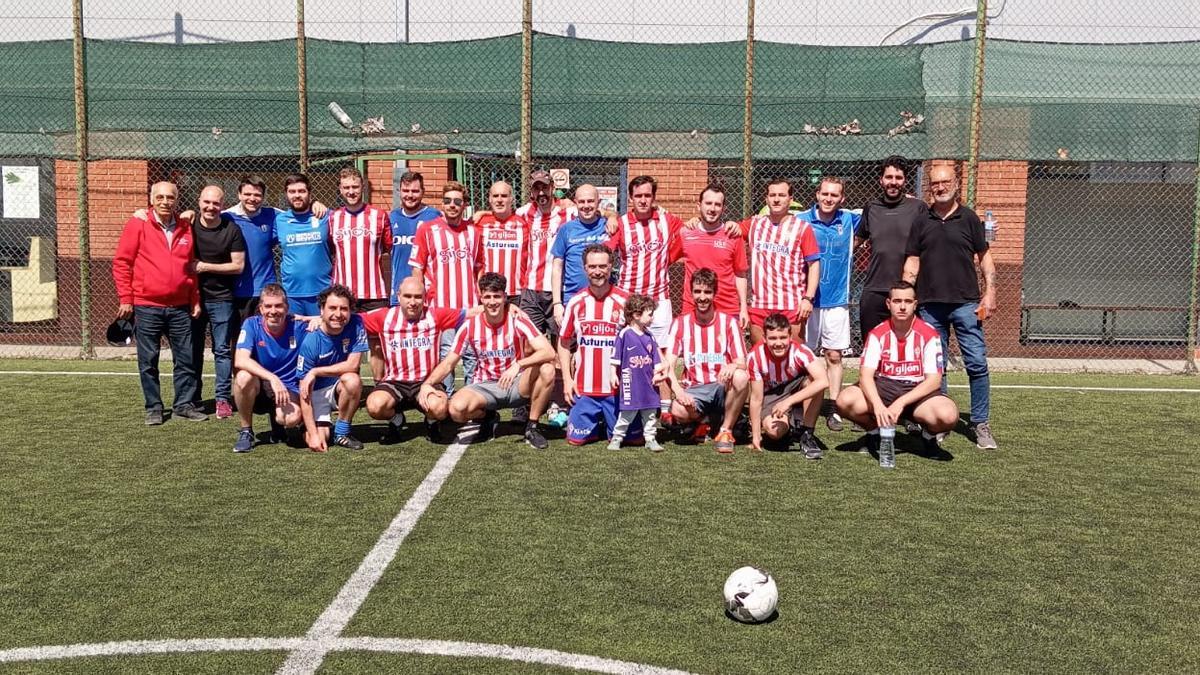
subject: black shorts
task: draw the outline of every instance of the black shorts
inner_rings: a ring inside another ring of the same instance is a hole
[[[259,296],[245,298],[234,298],[234,308],[235,316],[239,318],[243,322],[258,314]]]
[[[868,333],[874,328],[890,318],[890,312],[887,307],[886,302],[889,291],[868,290],[863,291],[859,299],[860,330],[864,343]]]
[[[874,382],[879,395],[885,406],[889,406],[900,397],[913,390],[920,383],[892,379],[876,375]],[[928,400],[942,395],[939,391],[935,391],[908,405],[904,409],[901,416],[912,419],[914,409]]]
[[[274,398],[271,383],[268,379],[259,378],[259,390],[254,402],[253,414],[269,415],[273,414],[277,407]]]
[[[527,314],[534,325],[547,336],[558,336],[559,328],[553,317],[553,296],[550,292],[525,289],[521,291],[519,308]]]
[[[360,299],[355,301],[354,311],[357,313],[361,313],[381,308],[388,307],[390,304],[388,299]]]
[[[387,392],[393,399],[395,410],[399,411],[412,409],[421,409],[418,404],[419,392],[424,381],[409,381],[385,380],[376,384],[374,390]],[[435,390],[445,392],[444,383],[439,382],[431,385]]]

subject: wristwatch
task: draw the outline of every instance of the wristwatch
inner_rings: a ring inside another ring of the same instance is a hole
[[[808,296],[806,295],[802,297],[803,300],[807,300],[811,303],[813,303],[815,299],[815,296]]]

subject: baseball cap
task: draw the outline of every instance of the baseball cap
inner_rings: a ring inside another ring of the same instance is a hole
[[[132,343],[132,339],[134,331],[132,321],[128,319],[115,319],[108,327],[106,331],[106,339],[109,344],[113,346],[126,346]]]
[[[553,185],[552,180],[550,175],[547,171],[538,169],[531,172],[530,177],[530,184],[532,185],[542,183],[542,184]]]

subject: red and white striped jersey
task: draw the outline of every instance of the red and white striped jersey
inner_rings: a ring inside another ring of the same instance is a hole
[[[750,381],[763,381],[764,391],[770,391],[793,381],[807,373],[808,365],[816,359],[815,354],[806,346],[793,340],[789,342],[787,352],[780,358],[776,359],[769,349],[765,341],[759,343],[750,351],[747,364]]]
[[[578,217],[578,213],[574,205],[567,207],[556,205],[552,207],[549,213],[542,213],[532,201],[517,209],[516,214],[525,220],[528,225],[529,247],[529,256],[525,266],[525,276],[523,287],[530,290],[548,292],[552,291],[552,266],[549,262],[550,258],[550,250],[559,229],[562,225]]]
[[[777,226],[765,215],[755,216],[749,219],[748,234],[751,256],[751,308],[783,311],[788,312],[798,310],[805,291],[807,263],[819,260],[820,254],[814,231],[809,223],[788,213]]]
[[[873,368],[876,376],[900,381],[919,383],[929,376],[939,376],[942,371],[941,357],[943,348],[940,336],[935,328],[916,317],[908,334],[902,338],[894,332],[891,319],[880,324],[868,333],[861,359],[861,369]]]
[[[699,323],[694,312],[680,315],[674,319],[667,339],[668,351],[680,357],[685,365],[682,384],[688,387],[716,382],[722,366],[738,360],[745,362],[746,351],[742,333],[735,318],[720,312],[714,312],[714,319],[708,324]]]
[[[430,306],[457,309],[466,309],[478,304],[477,278],[482,265],[482,250],[479,244],[477,228],[465,221],[458,227],[451,227],[442,216],[420,224],[415,235],[409,263],[412,267],[423,272]]]
[[[493,214],[487,213],[474,225],[478,229],[483,252],[484,272],[494,272],[503,275],[507,281],[506,294],[512,296],[519,294],[522,284],[522,276],[529,252],[529,227],[527,221],[514,214],[501,223]]]
[[[364,326],[369,333],[379,337],[385,363],[384,379],[408,382],[424,381],[439,361],[439,338],[442,331],[457,327],[463,315],[461,310],[436,308],[427,310],[421,318],[414,322],[407,319],[399,305],[374,310],[360,314]]]
[[[381,254],[391,250],[391,231],[387,212],[368,204],[357,212],[352,212],[344,207],[336,209],[329,213],[329,232],[334,245],[334,259],[333,282],[344,285],[350,289],[356,299],[363,300],[387,299],[390,293],[384,282],[380,260]]]
[[[617,383],[611,380],[609,362],[613,354],[613,348],[617,333],[623,326],[623,312],[629,293],[617,286],[610,286],[610,291],[602,298],[597,298],[589,288],[584,288],[571,297],[564,310],[564,320],[560,330],[560,339],[565,341],[574,338],[578,347],[575,353],[575,387],[579,394],[591,396],[609,396],[615,392]]]
[[[638,221],[631,211],[619,219],[617,232],[608,240],[607,245],[622,256],[618,285],[634,294],[642,294],[658,300],[668,298],[669,275],[668,268],[671,263],[681,258],[683,253],[682,244],[679,234],[683,224],[679,218],[660,207],[655,207],[647,221]]]
[[[542,335],[525,315],[518,317],[506,308],[504,320],[497,326],[491,325],[482,313],[464,323],[454,337],[453,351],[461,356],[468,343],[472,347],[478,359],[473,378],[476,382],[497,382],[503,373],[526,354],[529,341]]]

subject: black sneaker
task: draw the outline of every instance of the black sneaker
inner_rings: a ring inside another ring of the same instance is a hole
[[[336,436],[333,441],[335,445],[347,448],[353,450],[361,450],[364,448],[364,444],[350,434],[345,434]]]
[[[548,441],[533,422],[526,426],[524,437],[527,444],[536,449],[541,450],[548,448]]]
[[[436,421],[427,419],[424,422],[426,436],[431,443],[439,443],[441,438],[440,424]]]
[[[527,405],[521,405],[513,409],[511,420],[515,423],[525,424],[529,422],[530,407]]]
[[[162,425],[164,420],[162,408],[152,408],[146,410],[145,417],[145,424],[148,426],[153,426]]]
[[[273,444],[286,444],[288,440],[287,429],[276,420],[274,414],[269,414],[268,417],[270,423],[271,431],[269,437],[269,442]]]
[[[391,418],[387,424],[387,429],[380,439],[380,442],[384,444],[394,444],[400,441],[400,435],[404,425],[405,419],[403,415],[398,413]]]
[[[820,446],[817,442],[812,431],[806,430],[801,433],[799,442],[800,447],[804,453],[806,459],[813,460],[818,460],[822,458],[823,452]]]
[[[251,428],[246,427],[239,430],[238,436],[233,449],[233,453],[246,453],[252,450],[254,443],[254,436]]]
[[[185,407],[173,410],[173,416],[191,421],[206,421],[209,417],[199,407],[192,406]]]
[[[491,439],[496,437],[499,423],[499,415],[494,411],[488,411],[479,422],[479,427],[474,440],[477,442]]]

